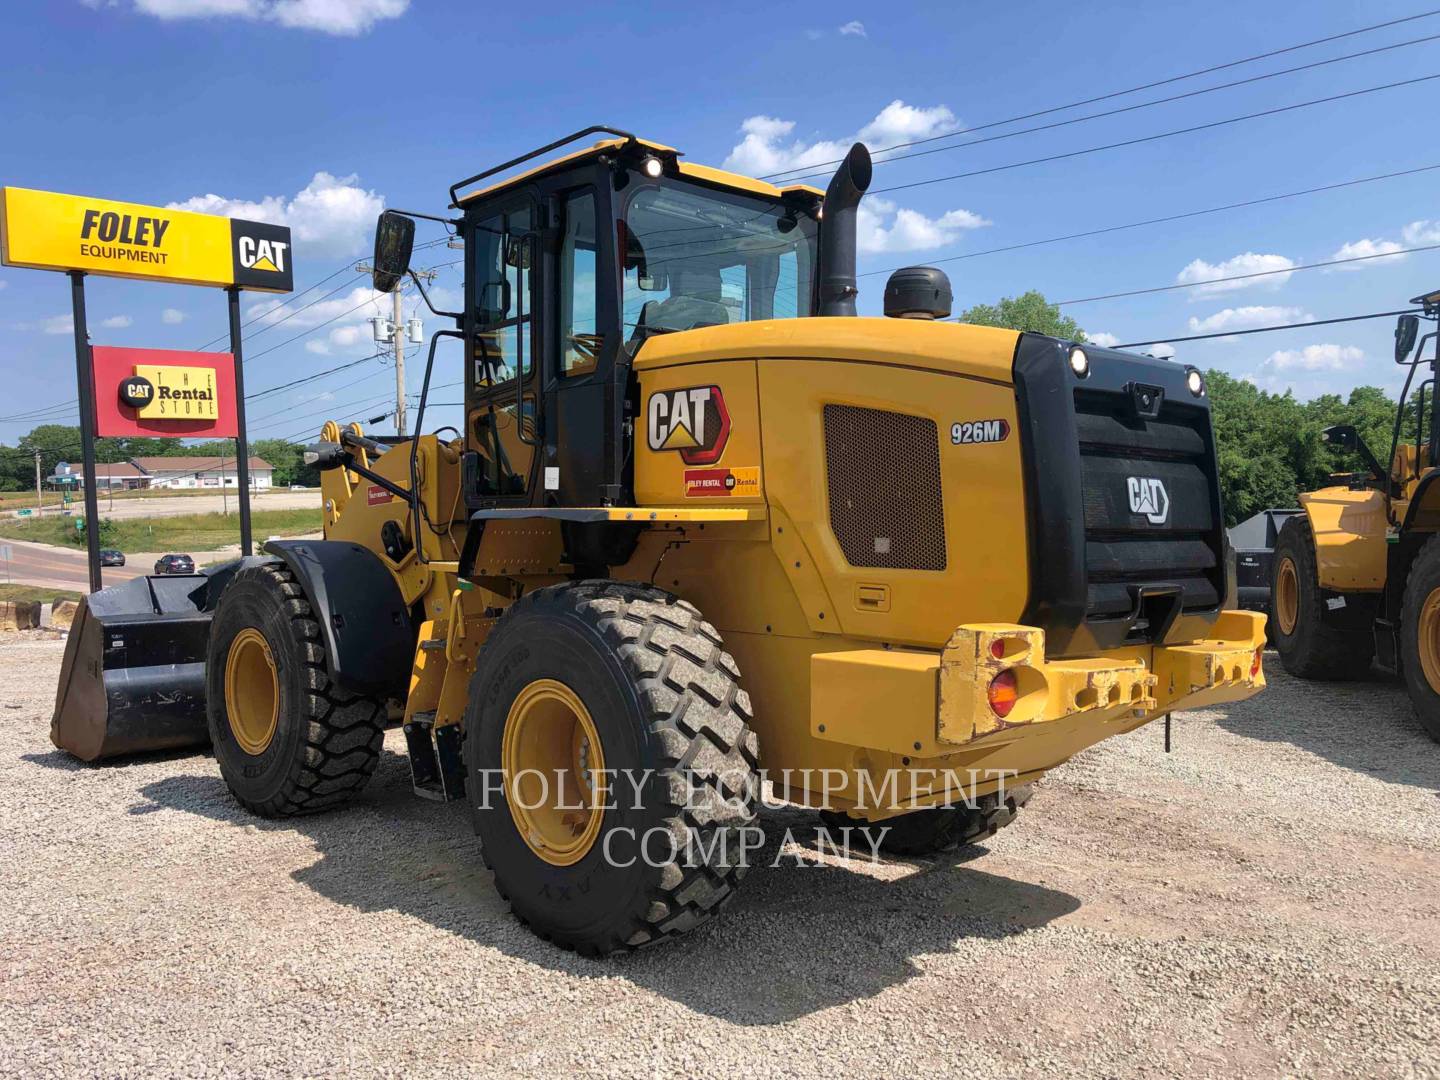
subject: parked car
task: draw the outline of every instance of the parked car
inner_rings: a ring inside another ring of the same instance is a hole
[[[155,563],[154,574],[159,575],[182,575],[195,573],[195,565],[191,556],[187,554],[165,554]]]
[[[99,553],[100,563],[102,567],[124,567],[126,563],[124,553],[116,549],[102,549]]]

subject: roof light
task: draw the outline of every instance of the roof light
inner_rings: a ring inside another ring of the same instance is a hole
[[[657,179],[661,177],[663,170],[662,162],[657,157],[649,156],[644,159],[641,167],[646,176],[652,179]]]
[[[1090,367],[1089,360],[1084,350],[1077,346],[1070,351],[1069,358],[1069,364],[1076,377],[1082,379],[1088,376]]]
[[[1203,397],[1205,394],[1205,383],[1202,375],[1196,368],[1191,368],[1187,370],[1186,379],[1186,383],[1187,387],[1194,397]]]

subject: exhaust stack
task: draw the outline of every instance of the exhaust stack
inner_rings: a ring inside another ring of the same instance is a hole
[[[853,316],[857,314],[855,300],[858,293],[856,270],[857,209],[862,196],[871,183],[872,165],[870,153],[864,144],[856,142],[852,147],[827,187],[820,230],[819,257],[819,316]]]

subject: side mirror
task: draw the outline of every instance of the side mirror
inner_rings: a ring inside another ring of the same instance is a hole
[[[374,256],[372,262],[372,283],[375,290],[382,293],[394,292],[408,270],[413,249],[415,226],[414,220],[396,212],[387,210],[380,214],[376,224]]]
[[[1398,318],[1395,330],[1395,359],[1397,363],[1404,363],[1414,347],[1418,333],[1419,325],[1419,318],[1413,314],[1404,314]]]

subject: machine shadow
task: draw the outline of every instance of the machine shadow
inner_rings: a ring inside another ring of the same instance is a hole
[[[1222,708],[1216,722],[1221,728],[1243,737],[1270,742],[1286,742],[1349,770],[1366,773],[1387,782],[1410,785],[1440,793],[1440,748],[1420,726],[1401,681],[1375,671],[1362,680],[1326,682],[1298,680],[1284,671],[1274,651],[1266,654],[1266,674],[1272,691]],[[1280,711],[1272,707],[1272,694],[1300,704]]]
[[[951,950],[966,939],[1004,939],[1076,911],[1081,901],[1069,894],[962,865],[982,850],[974,848],[943,861],[917,863],[899,880],[884,880],[842,864],[801,865],[794,852],[807,853],[804,836],[814,836],[814,816],[794,809],[769,810],[761,818],[768,837],[734,903],[717,924],[635,955],[594,962],[537,939],[514,919],[490,883],[464,803],[436,804],[414,798],[404,757],[387,752],[370,787],[351,809],[310,817],[267,822],[238,807],[217,775],[180,775],[145,786],[134,815],[177,809],[231,825],[300,833],[312,841],[320,857],[293,877],[326,898],[362,911],[396,911],[422,919],[441,930],[577,979],[621,977],[699,1012],[742,1025],[776,1024],[875,995],[920,973],[917,957]],[[833,949],[796,949],[796,942],[813,939],[816,923],[833,925]],[[771,865],[788,829],[797,841],[777,865]]]

